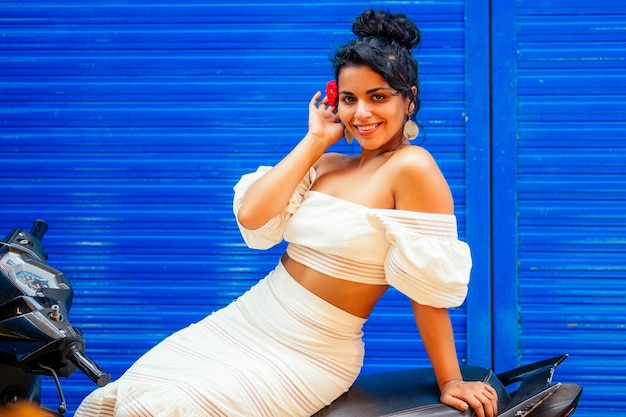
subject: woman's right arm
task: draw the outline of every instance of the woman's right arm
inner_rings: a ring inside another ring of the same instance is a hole
[[[258,229],[281,212],[288,203],[297,186],[305,175],[331,145],[338,141],[343,136],[343,126],[335,114],[333,107],[327,107],[327,99],[325,98],[317,105],[322,93],[318,92],[314,95],[309,104],[309,129],[307,133],[294,149],[269,171],[251,185],[244,197],[237,213],[237,218],[240,224],[247,229],[252,230]]]

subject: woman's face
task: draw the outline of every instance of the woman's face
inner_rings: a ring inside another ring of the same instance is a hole
[[[338,84],[339,98],[337,114],[345,126],[364,149],[373,150],[382,147],[393,139],[402,141],[402,130],[408,114],[409,100],[404,98],[397,90],[391,88],[382,76],[367,66],[342,67],[338,77]]]

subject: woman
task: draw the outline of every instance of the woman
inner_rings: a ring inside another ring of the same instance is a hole
[[[423,341],[435,371],[443,403],[462,410],[472,407],[480,417],[497,415],[496,391],[481,382],[462,382],[447,308],[460,305],[465,298],[471,261],[468,246],[458,240],[450,188],[429,152],[408,142],[418,134],[413,118],[419,108],[417,64],[410,51],[419,41],[419,29],[404,15],[366,11],[352,25],[357,38],[338,50],[333,61],[337,89],[324,96],[318,91],[309,103],[309,131],[285,158],[273,167],[261,167],[257,172],[243,176],[235,188],[234,212],[247,246],[264,249],[284,240],[290,243],[275,270],[227,307],[167,338],[137,361],[119,380],[95,391],[83,403],[75,416],[311,416],[351,387],[360,370],[363,358],[362,325],[390,284],[409,297]],[[357,157],[326,152],[329,147],[344,137],[356,140],[363,150]]]

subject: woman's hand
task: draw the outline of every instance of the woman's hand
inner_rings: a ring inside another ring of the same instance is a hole
[[[462,381],[458,380],[449,382],[442,387],[440,401],[457,409],[464,411],[471,407],[475,412],[477,417],[493,417],[497,415],[498,401],[497,394],[494,388],[489,385],[479,381]]]
[[[312,98],[309,105],[309,130],[308,134],[320,141],[327,147],[328,147],[339,141],[343,136],[344,127],[339,118],[335,113],[335,107],[328,105],[328,99],[326,96],[320,101],[322,93],[318,91]]]

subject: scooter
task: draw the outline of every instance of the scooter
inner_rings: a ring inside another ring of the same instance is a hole
[[[59,377],[68,377],[77,369],[81,369],[97,386],[105,386],[110,380],[110,375],[102,370],[85,354],[85,342],[79,329],[72,326],[68,316],[73,297],[73,290],[70,282],[64,274],[47,264],[47,256],[41,241],[48,228],[47,222],[37,219],[29,232],[15,228],[0,244],[0,410],[24,401],[39,404],[41,397],[41,376],[49,376],[53,378],[58,389],[60,401],[57,412],[43,408],[50,416],[60,416],[66,412],[66,404]]]
[[[68,377],[78,368],[100,387],[109,383],[110,375],[102,371],[84,352],[85,343],[79,330],[70,324],[68,317],[73,295],[71,284],[65,275],[47,264],[47,256],[41,241],[48,227],[44,220],[36,220],[30,232],[15,228],[0,244],[0,376],[0,409],[23,400],[40,403],[40,375],[52,376],[57,386],[61,402],[57,413],[46,409],[54,417],[65,413],[66,405],[58,376]],[[331,404],[312,417],[466,417],[474,415],[472,410],[460,411],[439,402],[439,391],[432,368],[419,368],[406,370],[361,375],[349,390]],[[493,386],[498,394],[498,416],[503,417],[566,417],[572,415],[578,405],[582,392],[581,385],[553,382],[554,371],[569,355],[562,355],[496,374],[488,368],[467,366],[461,368],[464,380],[480,380]]]

